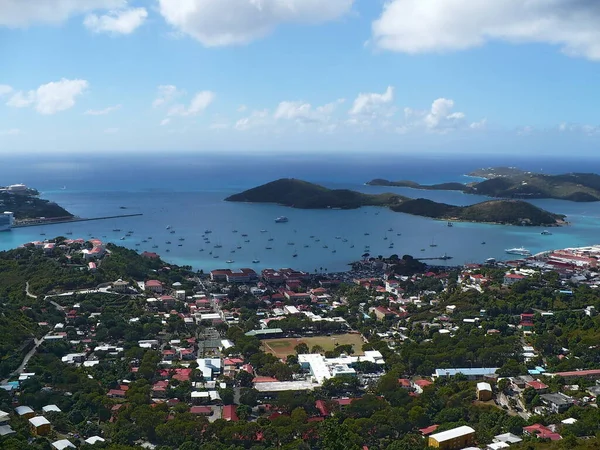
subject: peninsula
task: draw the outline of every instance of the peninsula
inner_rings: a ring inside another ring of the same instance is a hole
[[[548,212],[526,202],[517,200],[500,200],[488,201],[465,207],[450,205],[420,198],[414,199],[389,193],[371,195],[344,189],[329,189],[319,185],[296,179],[280,179],[231,196],[224,200],[232,202],[272,203],[302,209],[353,209],[365,206],[375,206],[388,207],[393,211],[442,220],[536,226],[555,226],[563,224],[565,216]]]
[[[50,219],[60,218],[65,219],[72,218],[74,215],[69,212],[56,203],[45,199],[41,199],[38,191],[21,184],[18,184],[0,188],[0,211],[11,211],[17,221],[26,221],[43,218]]]
[[[428,185],[424,185],[411,181],[391,181],[383,179],[374,179],[365,184],[375,186],[406,187],[424,190],[456,190],[471,194],[483,195],[491,197],[517,199],[558,199],[579,202],[591,202],[600,201],[600,175],[592,173],[573,173],[557,175],[547,175],[528,172],[513,168],[486,168],[472,172],[468,175],[487,179],[483,181],[465,184],[456,182]]]

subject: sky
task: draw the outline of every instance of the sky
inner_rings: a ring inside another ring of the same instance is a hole
[[[596,0],[27,0],[0,0],[0,153],[114,153],[223,152],[257,154],[296,152],[317,153],[407,154],[422,153],[559,154],[594,155],[600,140],[600,3]]]

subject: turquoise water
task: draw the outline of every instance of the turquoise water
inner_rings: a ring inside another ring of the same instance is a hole
[[[335,210],[300,210],[273,205],[228,203],[222,200],[229,195],[282,176],[292,176],[318,182],[332,188],[348,188],[370,193],[392,191],[413,197],[423,197],[448,203],[466,205],[487,199],[455,192],[416,191],[406,188],[397,189],[364,186],[370,178],[412,179],[424,183],[465,180],[464,173],[480,166],[497,165],[502,161],[455,160],[432,167],[431,162],[417,159],[400,161],[395,165],[371,160],[354,160],[339,164],[326,159],[256,158],[250,161],[219,160],[185,156],[171,158],[165,162],[140,162],[124,156],[111,159],[42,162],[37,165],[15,164],[12,171],[0,168],[1,185],[22,182],[42,190],[43,197],[57,202],[73,213],[82,217],[142,213],[141,217],[16,229],[0,235],[0,249],[14,248],[27,242],[55,236],[72,232],[72,238],[92,236],[138,250],[156,251],[166,260],[204,270],[226,267],[291,267],[311,271],[325,269],[332,271],[345,270],[349,262],[359,259],[368,244],[371,255],[409,254],[418,257],[454,256],[448,263],[453,265],[481,261],[490,257],[505,259],[504,248],[524,246],[534,252],[555,248],[589,245],[600,242],[598,231],[600,204],[592,203],[579,204],[552,200],[539,200],[532,203],[554,212],[567,214],[571,226],[552,229],[552,236],[541,236],[542,229],[465,223],[456,223],[450,229],[444,222],[397,213],[381,208],[372,207],[349,211]],[[555,172],[582,169],[575,166],[567,170],[564,163],[556,161]],[[282,214],[289,218],[289,223],[277,224],[273,220]],[[202,235],[206,229],[212,230],[209,244],[204,243]],[[131,230],[134,234],[124,240],[119,239]],[[593,171],[590,162],[580,165]],[[253,259],[260,259],[260,264],[252,264]]]

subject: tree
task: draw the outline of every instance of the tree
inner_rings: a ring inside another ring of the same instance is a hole
[[[351,432],[345,423],[338,423],[336,419],[327,419],[322,424],[320,428],[320,434],[322,437],[322,444],[321,448],[324,450],[360,450],[360,445],[359,444],[360,440],[359,436]]]
[[[235,379],[239,386],[244,387],[251,387],[254,376],[250,373],[244,370],[241,370],[236,374]]]
[[[299,355],[302,354],[308,354],[309,352],[309,348],[307,344],[303,342],[300,343],[294,347],[295,352]]]

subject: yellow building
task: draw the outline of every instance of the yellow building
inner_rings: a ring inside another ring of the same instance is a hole
[[[46,435],[50,433],[51,429],[51,424],[45,417],[41,416],[35,416],[37,417],[30,418],[29,421],[31,428],[32,434],[40,436]]]
[[[444,450],[453,450],[460,449],[472,445],[475,440],[475,431],[473,428],[466,426],[462,426],[453,429],[434,434],[429,437],[428,445],[429,447],[438,448]]]
[[[492,388],[490,384],[485,382],[480,382],[478,383],[477,384],[477,399],[480,401],[488,401],[492,399]]]

